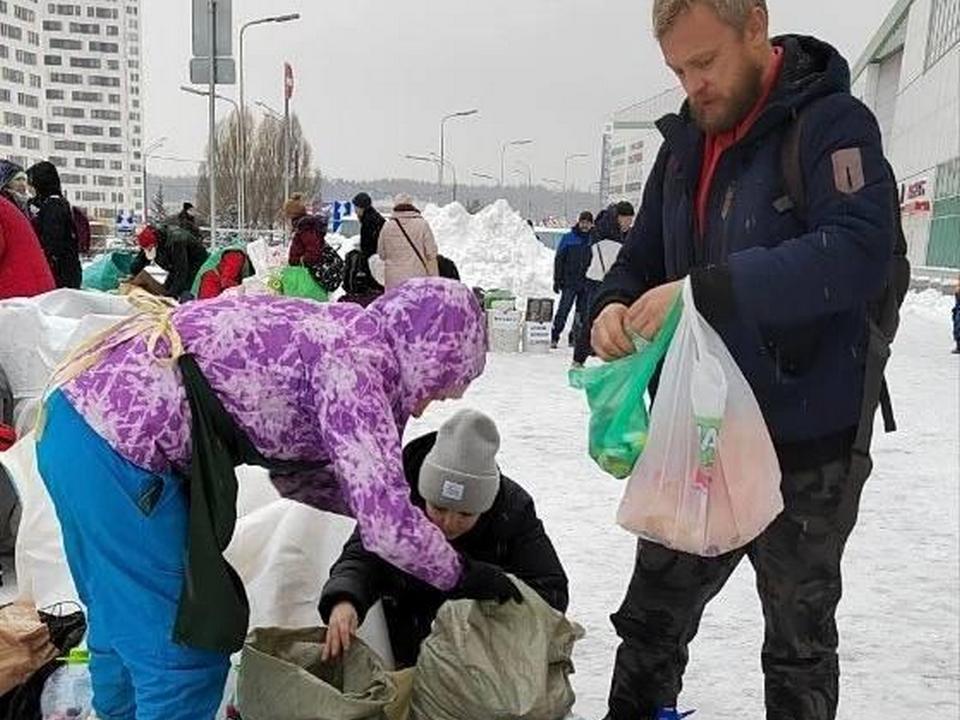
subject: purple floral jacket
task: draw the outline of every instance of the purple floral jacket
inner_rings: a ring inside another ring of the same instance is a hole
[[[465,389],[485,368],[486,334],[482,311],[469,288],[453,281],[420,277],[397,288],[364,309],[352,304],[319,305],[310,301],[259,296],[229,297],[186,304],[174,310],[173,324],[228,411],[266,458],[326,463],[327,471],[275,480],[282,495],[318,508],[355,516],[365,547],[390,563],[444,591],[456,585],[461,571],[460,559],[439,530],[410,501],[400,452],[404,427],[415,407],[443,392]],[[62,391],[95,431],[132,463],[155,472],[186,469],[190,459],[190,413],[178,369],[147,354],[145,339],[138,338],[112,350],[99,364],[65,384]]]

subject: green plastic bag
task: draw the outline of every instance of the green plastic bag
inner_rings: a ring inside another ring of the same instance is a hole
[[[131,268],[139,253],[135,251],[114,251],[102,255],[84,269],[82,279],[82,288],[110,292],[118,289],[121,281],[131,275]]]
[[[281,271],[281,291],[284,296],[310,299],[325,303],[330,295],[316,282],[308,269],[301,266],[286,266]]]
[[[619,479],[628,477],[646,445],[649,422],[649,412],[645,399],[648,385],[669,348],[682,312],[682,301],[678,298],[668,314],[663,326],[651,343],[639,338],[637,352],[619,360],[594,367],[571,370],[569,376],[570,386],[585,391],[591,412],[589,427],[589,454],[605,472]]]

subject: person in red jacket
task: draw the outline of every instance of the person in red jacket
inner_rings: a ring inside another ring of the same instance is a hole
[[[32,225],[20,209],[4,197],[0,197],[0,299],[19,297],[31,297],[56,289],[56,284],[48,263]]]
[[[302,194],[294,193],[284,205],[284,213],[291,222],[294,232],[289,252],[288,265],[314,267],[321,264],[327,229],[327,223],[324,217],[309,214]]]

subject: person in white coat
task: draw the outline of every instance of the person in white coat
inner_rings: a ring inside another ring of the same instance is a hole
[[[634,205],[627,201],[622,201],[608,207],[599,214],[594,229],[592,240],[592,258],[586,274],[587,312],[589,314],[595,294],[607,273],[616,261],[620,251],[634,223],[635,215]],[[590,343],[590,323],[587,317],[578,335],[574,355],[574,367],[582,367],[591,352]]]

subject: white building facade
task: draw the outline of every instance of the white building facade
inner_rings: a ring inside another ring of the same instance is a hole
[[[143,213],[140,0],[89,0],[66,3],[31,0],[0,0],[0,57],[3,63],[0,79],[0,106],[5,126],[0,134],[0,153],[25,166],[46,158],[58,167],[67,199],[86,210],[92,219],[111,220],[123,212]]]
[[[886,153],[896,173],[900,186],[904,228],[912,264],[916,266],[951,267],[960,268],[960,0],[900,0],[875,35],[854,70],[854,92],[875,112],[882,128]]]
[[[676,87],[614,113],[604,132],[601,165],[601,194],[606,205],[626,199],[639,208],[645,184],[664,140],[654,123],[666,114],[678,112],[686,96],[680,87]]]

